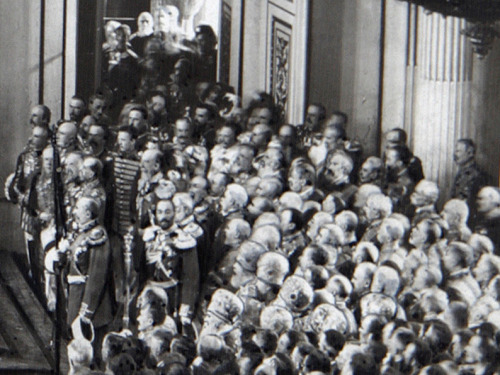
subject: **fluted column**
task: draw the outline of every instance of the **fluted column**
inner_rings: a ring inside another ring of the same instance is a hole
[[[467,38],[459,33],[466,25],[464,20],[451,17],[446,18],[437,14],[427,14],[419,8],[418,18],[414,97],[412,135],[411,139],[414,153],[422,159],[426,177],[438,182],[443,192],[443,198],[447,196],[454,172],[453,157],[453,148],[457,139],[472,136],[470,126],[471,118],[472,54]]]

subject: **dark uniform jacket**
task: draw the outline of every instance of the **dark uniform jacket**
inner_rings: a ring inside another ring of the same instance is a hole
[[[175,302],[175,309],[180,308],[182,313],[183,306],[188,307],[190,312],[194,313],[194,306],[198,296],[199,284],[199,273],[198,258],[196,248],[197,243],[193,237],[182,230],[174,223],[169,229],[165,230],[155,226],[148,227],[144,233],[143,239],[145,243],[148,279],[155,282],[161,287],[167,290],[178,287],[180,294],[179,300]]]
[[[480,170],[475,162],[472,160],[459,169],[454,179],[451,191],[451,198],[456,198],[465,200],[469,207],[469,224],[471,224],[475,218],[475,200],[479,190],[487,184],[486,175]]]
[[[111,252],[108,237],[105,229],[100,225],[98,225],[97,220],[93,220],[80,229],[75,240],[70,247],[71,252],[69,269],[67,280],[69,285],[68,306],[68,321],[70,325],[78,315],[81,310],[87,310],[95,327],[101,327],[111,322],[113,315],[113,309],[110,288],[110,266]]]
[[[29,144],[26,149],[20,154],[17,160],[14,176],[10,184],[6,186],[10,199],[14,203],[19,203],[21,208],[21,226],[24,231],[35,235],[35,221],[27,209],[29,193],[31,188],[33,178],[40,172],[41,166],[41,151],[35,151]]]

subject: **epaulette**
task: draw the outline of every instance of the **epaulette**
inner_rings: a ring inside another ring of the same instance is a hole
[[[107,236],[106,232],[103,227],[98,226],[90,231],[89,234],[88,240],[88,244],[92,246],[99,246],[103,244],[107,241]]]
[[[179,250],[188,250],[193,248],[197,246],[197,241],[189,234],[181,230],[177,230],[179,231],[176,231],[177,236],[175,237],[173,241],[173,245]]]

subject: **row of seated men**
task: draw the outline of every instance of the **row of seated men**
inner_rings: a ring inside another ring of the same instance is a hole
[[[381,156],[364,156],[361,142],[346,137],[347,116],[339,111],[328,116],[321,104],[310,104],[303,125],[281,124],[279,111],[268,94],[258,94],[244,111],[235,95],[220,93],[220,87],[173,121],[152,121],[170,110],[160,89],[152,92],[145,103],[127,103],[112,127],[101,121],[106,114],[106,96],[95,94],[87,106],[78,96],[70,101],[70,119],[50,125],[50,110],[41,104],[31,110],[32,135],[6,185],[6,197],[20,206],[30,272],[50,311],[54,311],[56,270],[62,268],[66,323],[71,341],[68,347],[72,373],[253,374],[414,374],[487,374],[496,372],[500,337],[500,263],[499,252],[500,190],[488,185],[474,160],[475,147],[471,139],[458,139],[454,154],[459,170],[449,191],[440,191],[436,183],[425,178],[420,160],[409,151],[404,130],[396,128],[385,134],[385,146]],[[441,194],[447,199],[440,211],[436,206]]]

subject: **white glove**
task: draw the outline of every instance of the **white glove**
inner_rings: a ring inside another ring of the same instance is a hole
[[[179,311],[179,315],[182,325],[190,325],[192,321],[191,317],[191,313],[190,308],[189,306],[185,304],[181,304]]]
[[[65,238],[60,240],[58,245],[57,247],[60,252],[68,252],[70,248],[70,243],[67,238],[66,240]]]

